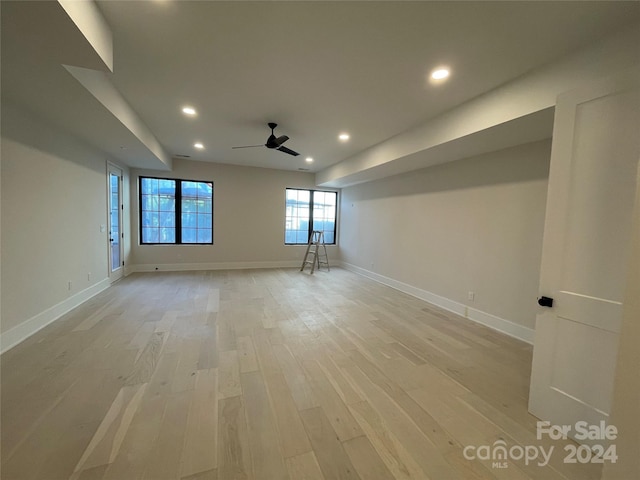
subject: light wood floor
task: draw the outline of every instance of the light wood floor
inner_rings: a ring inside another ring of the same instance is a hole
[[[84,480],[183,479],[329,480],[338,479],[598,479],[598,468],[564,464],[563,443],[535,440],[535,418],[526,412],[532,347],[339,268],[309,276],[294,270],[261,270],[136,274],[124,279],[1,357],[2,479],[80,479]],[[506,469],[492,468],[491,460],[468,461],[462,453],[465,446],[491,445],[501,439],[508,445],[555,445],[556,452],[547,468],[510,460]]]

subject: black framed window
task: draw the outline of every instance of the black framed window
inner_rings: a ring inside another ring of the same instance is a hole
[[[213,182],[147,177],[139,177],[140,240],[142,244],[213,244]]]
[[[307,244],[312,231],[323,231],[325,244],[336,244],[337,192],[322,191],[316,190],[286,188],[285,243],[290,245]]]

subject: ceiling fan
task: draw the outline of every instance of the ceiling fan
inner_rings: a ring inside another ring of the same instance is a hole
[[[284,135],[276,137],[273,130],[277,127],[276,123],[271,122],[267,124],[271,130],[271,134],[268,138],[266,143],[257,145],[237,146],[232,147],[233,149],[258,147],[265,146],[270,149],[275,149],[293,156],[298,156],[300,154],[282,145],[289,140],[288,136]]]

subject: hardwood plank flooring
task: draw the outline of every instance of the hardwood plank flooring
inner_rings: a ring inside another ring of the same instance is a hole
[[[536,419],[526,411],[532,350],[528,345],[402,293],[336,267],[329,272],[301,273],[296,269],[244,270],[133,274],[72,311],[0,357],[1,479],[6,480],[333,480],[337,479],[396,480],[520,479],[595,480],[601,476],[599,465],[563,464],[565,442],[536,439]],[[497,468],[490,459],[465,459],[465,446],[492,446],[496,441],[512,445],[555,446],[555,453],[547,466],[510,459],[506,468]]]

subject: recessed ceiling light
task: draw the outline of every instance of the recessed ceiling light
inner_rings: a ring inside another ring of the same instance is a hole
[[[313,158],[312,157],[308,157],[304,160],[308,163],[312,163],[313,162]]]
[[[438,67],[431,72],[431,78],[434,80],[443,80],[449,77],[450,73],[449,69],[445,67]]]
[[[204,145],[203,144],[198,142],[198,143],[193,144],[195,145],[193,146],[198,149],[204,149]]]
[[[341,133],[338,138],[342,141],[346,141],[349,140],[350,136],[349,134],[345,133]]]
[[[182,108],[182,112],[187,115],[192,116],[196,115],[197,112],[196,111],[193,107],[187,106],[186,106]]]

